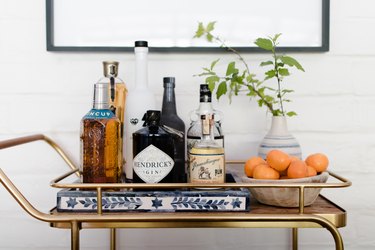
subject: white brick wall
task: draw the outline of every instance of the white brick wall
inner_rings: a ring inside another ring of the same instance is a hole
[[[375,86],[372,73],[375,62],[375,11],[375,2],[371,0],[331,0],[331,48],[329,53],[300,53],[292,55],[298,58],[306,69],[306,73],[295,73],[287,83],[297,91],[293,97],[294,102],[288,107],[300,115],[289,120],[289,129],[300,141],[305,156],[313,152],[325,152],[331,160],[331,170],[353,180],[353,187],[345,189],[323,190],[324,194],[333,199],[348,211],[348,226],[340,229],[347,249],[374,250],[375,198],[374,191],[375,119]],[[101,74],[101,60],[111,59],[120,61],[120,77],[130,84],[134,78],[134,59],[132,53],[52,53],[45,50],[45,0],[0,0],[0,114],[0,140],[37,133],[44,133],[57,141],[78,162],[79,142],[78,135],[79,121],[91,106],[92,85]],[[290,249],[290,232],[282,229],[217,229],[145,230],[121,230],[120,241],[124,249],[143,250],[151,246],[155,249],[249,249]],[[30,201],[46,213],[54,204],[56,191],[48,186],[49,180],[66,171],[64,163],[43,143],[36,143],[17,149],[8,149],[0,152],[1,166]],[[17,249],[69,249],[70,231],[49,228],[48,224],[37,221],[25,213],[4,189],[0,186],[0,250]],[[177,79],[176,91],[180,116],[188,123],[188,112],[196,107],[198,102],[197,91],[201,79],[192,76],[219,56],[230,61],[229,55],[213,54],[151,54],[149,64],[150,84],[160,105],[162,96],[162,77],[174,75]],[[264,111],[244,97],[235,98],[230,106],[225,98],[214,105],[225,113],[224,128],[226,135],[226,152],[229,159],[244,159],[255,154],[257,145],[266,131],[269,122]],[[325,229],[304,229],[300,234],[301,249],[333,249],[333,239]],[[82,249],[103,249],[107,244],[108,232],[101,230],[84,230],[81,234]],[[265,54],[246,54],[245,58],[252,64],[263,59]]]

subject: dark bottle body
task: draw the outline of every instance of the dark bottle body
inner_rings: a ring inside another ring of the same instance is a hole
[[[174,159],[174,144],[172,136],[161,127],[159,126],[159,122],[148,122],[146,117],[146,123],[150,123],[147,126],[133,133],[133,182],[138,183],[174,183],[178,182]]]
[[[176,174],[175,178],[176,182],[183,183],[187,181],[186,177],[185,158],[185,124],[181,118],[177,114],[175,94],[174,90],[175,86],[175,77],[166,77],[163,79],[164,83],[164,89],[162,109],[161,116],[161,124],[176,130],[174,134],[173,131],[167,131],[171,133],[174,143],[175,174]]]

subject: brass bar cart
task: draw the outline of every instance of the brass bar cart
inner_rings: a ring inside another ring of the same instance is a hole
[[[90,228],[109,228],[111,233],[110,244],[110,250],[116,250],[116,228],[292,228],[293,249],[298,249],[298,228],[326,228],[334,238],[335,244],[335,249],[340,250],[344,249],[343,240],[338,228],[346,226],[346,211],[323,196],[319,196],[312,206],[304,207],[304,192],[306,188],[339,188],[351,186],[350,181],[329,171],[330,176],[339,181],[334,183],[276,184],[229,183],[218,185],[207,184],[203,185],[193,185],[188,183],[158,184],[132,184],[128,183],[114,184],[107,184],[61,183],[65,178],[72,175],[80,176],[76,166],[56,143],[46,136],[39,134],[0,142],[0,149],[7,148],[41,140],[49,144],[63,159],[72,170],[65,174],[51,181],[51,186],[57,188],[83,188],[96,190],[98,204],[96,213],[78,213],[58,212],[54,207],[49,214],[39,211],[28,201],[0,168],[0,180],[2,184],[26,212],[36,219],[50,223],[51,227],[67,229],[71,229],[71,249],[76,250],[80,249],[80,230]],[[133,212],[111,213],[102,211],[102,191],[109,188],[144,189],[189,188],[195,187],[251,188],[258,187],[286,187],[299,189],[299,208],[284,208],[262,205],[252,198],[249,212],[197,212],[159,213]],[[228,162],[228,169],[235,169],[235,165],[242,166],[243,162]]]

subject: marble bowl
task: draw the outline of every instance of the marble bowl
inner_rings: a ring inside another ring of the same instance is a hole
[[[259,202],[268,205],[284,207],[299,207],[299,188],[287,188],[283,187],[271,188],[259,188],[251,188],[249,189],[253,197]],[[294,179],[290,179],[270,180],[249,178],[245,176],[242,179],[243,182],[257,184],[266,184],[297,183],[325,183],[329,176],[328,172],[324,172],[312,177]],[[304,206],[308,206],[314,203],[320,192],[322,188],[305,188]]]

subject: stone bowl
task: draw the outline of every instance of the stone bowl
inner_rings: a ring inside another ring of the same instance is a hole
[[[253,197],[259,202],[268,205],[283,207],[299,207],[299,188],[288,188],[284,187],[270,188],[264,188],[260,187],[258,188],[251,188],[249,189]],[[283,183],[287,184],[298,183],[304,184],[305,183],[326,183],[329,176],[329,172],[323,172],[315,176],[303,178],[294,179],[290,179],[270,180],[249,178],[245,176],[241,178],[243,182],[257,184],[279,184]],[[304,199],[304,206],[308,206],[314,203],[320,192],[322,188],[305,188],[304,191],[305,194]]]

